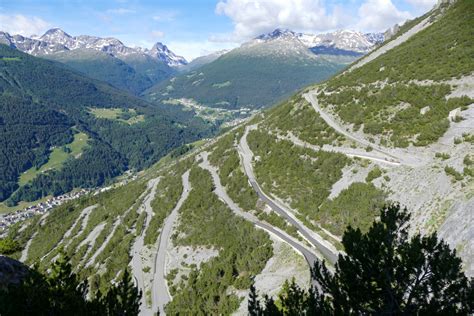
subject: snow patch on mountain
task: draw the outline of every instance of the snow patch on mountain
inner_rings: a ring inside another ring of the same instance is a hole
[[[335,48],[336,49],[364,54],[372,50],[377,45],[383,42],[384,38],[383,33],[362,33],[357,31],[347,30],[340,30],[333,32],[321,34],[298,33],[287,29],[277,29],[272,32],[258,36],[254,41],[259,42],[268,42],[276,39],[293,40],[298,40],[305,46],[311,49],[317,47]]]
[[[0,32],[0,42],[35,56],[48,55],[78,49],[88,49],[105,52],[118,58],[134,55],[146,55],[164,62],[168,65],[174,67],[188,64],[184,57],[177,55],[173,52],[165,45],[159,42],[149,49],[138,47],[134,48],[128,47],[119,40],[115,38],[104,38],[86,35],[72,36],[57,27],[49,30],[40,37],[36,36],[30,38],[19,35],[11,35],[5,32]]]

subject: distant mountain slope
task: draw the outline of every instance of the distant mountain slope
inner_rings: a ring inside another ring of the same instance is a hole
[[[221,56],[230,51],[228,50],[222,50],[220,51],[214,52],[210,54],[198,57],[194,59],[186,65],[180,67],[178,71],[188,72],[210,63],[216,60]]]
[[[315,55],[296,37],[292,35],[286,36],[270,36],[265,39],[256,39],[222,55],[213,61],[184,74],[179,75],[172,79],[158,84],[144,93],[145,97],[151,101],[160,102],[170,99],[190,98],[206,106],[230,109],[251,108],[259,108],[267,106],[289,95],[294,91],[312,82],[319,81],[326,79],[344,67],[344,63],[329,61],[324,58]]]
[[[277,29],[271,33],[262,35],[238,48],[224,54],[212,61],[194,69],[188,73],[182,74],[156,85],[144,93],[145,98],[155,102],[162,102],[170,99],[191,98],[206,106],[230,109],[266,107],[289,95],[296,90],[310,83],[325,80],[374,47],[375,43],[371,42],[360,33],[344,31],[318,36]]]
[[[202,136],[207,127],[197,120],[191,119],[192,114],[175,114],[161,110],[140,99],[127,94],[99,81],[95,81],[67,69],[62,64],[36,58],[0,44],[0,104],[2,108],[0,118],[2,125],[1,191],[0,200],[6,200],[18,187],[18,178],[24,172],[32,168],[37,169],[49,161],[55,148],[72,143],[76,133],[83,133],[90,139],[79,155],[64,161],[63,166],[42,174],[38,174],[32,181],[19,189],[12,198],[14,202],[22,199],[33,200],[48,194],[58,194],[79,186],[86,187],[99,185],[128,168],[142,168],[154,162],[171,149]],[[91,109],[108,109],[117,116],[102,116]]]
[[[384,41],[384,37],[382,33],[365,33],[349,30],[339,30],[334,32],[319,34],[297,33],[287,29],[277,29],[272,32],[267,34],[262,34],[255,39],[266,41],[278,38],[295,38],[299,40],[307,47],[311,49],[334,48],[341,50],[353,52],[362,55],[372,50],[375,46],[380,44]]]
[[[342,248],[340,235],[348,225],[366,232],[385,203],[398,202],[411,213],[411,233],[438,233],[461,258],[465,275],[474,276],[474,218],[472,214],[474,207],[474,65],[471,61],[474,5],[470,0],[446,1],[373,52],[373,59],[326,81],[307,88],[221,136],[178,158],[150,169],[136,180],[106,193],[84,198],[53,210],[46,219],[32,218],[11,234],[24,247],[27,243],[31,246],[24,253],[28,265],[43,258],[41,268],[46,269],[50,260],[63,248],[83,277],[100,289],[115,279],[120,270],[131,266],[144,294],[143,311],[163,306],[161,289],[169,289],[172,300],[163,309],[169,314],[245,314],[247,302],[244,298],[253,279],[258,293],[269,293],[276,299],[286,279],[294,277],[299,286],[310,287],[309,266],[320,259],[333,264]],[[84,212],[95,205],[93,216],[84,225]],[[85,228],[76,235],[66,234],[67,230]],[[149,220],[149,206],[154,212]],[[148,246],[134,248],[143,243]]]
[[[120,89],[126,90],[136,94],[140,93],[145,88],[150,87],[153,83],[165,78],[169,77],[170,73],[161,73],[161,79],[159,77],[160,73],[156,70],[156,76],[154,81],[145,73],[136,69],[135,65],[132,65],[104,52],[88,49],[78,49],[74,50],[61,52],[49,55],[45,58],[63,63],[76,70],[79,71],[92,78],[106,82]]]
[[[106,81],[118,88],[128,90],[136,95],[156,83],[171,77],[176,71],[174,67],[188,64],[184,58],[175,54],[161,43],[156,43],[151,49],[133,48],[128,47],[118,40],[113,38],[105,38],[83,35],[73,37],[60,29],[56,28],[49,30],[39,38],[29,38],[18,35],[12,35],[0,31],[0,42],[32,55],[62,62],[79,71],[95,79]]]

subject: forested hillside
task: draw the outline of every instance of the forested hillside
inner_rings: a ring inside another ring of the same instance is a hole
[[[75,187],[94,187],[100,185],[129,168],[143,168],[150,165],[172,149],[207,135],[209,127],[199,120],[192,117],[192,113],[171,112],[170,109],[161,109],[101,82],[92,80],[78,73],[69,70],[63,65],[27,55],[4,45],[0,45],[0,97],[2,132],[1,143],[1,183],[0,202],[10,197],[9,203],[15,203],[20,200],[35,200],[46,195],[56,195],[70,190]],[[72,144],[76,133],[85,133],[89,139],[86,145],[81,147],[81,152],[63,161],[60,167],[40,173],[29,182],[19,188],[19,179],[21,174],[33,168],[37,170],[48,162],[54,150]],[[117,119],[97,117],[91,109],[103,109],[111,108],[125,110],[124,115],[140,117],[134,124],[127,124]]]
[[[474,71],[472,44],[474,3],[469,0],[447,1],[405,27],[391,39],[337,76],[306,88],[271,108],[263,111],[223,134],[196,147],[181,147],[139,175],[137,179],[107,192],[74,200],[42,216],[17,224],[10,229],[8,243],[17,243],[12,255],[30,264],[40,261],[40,269],[45,270],[61,249],[70,257],[81,278],[90,280],[93,293],[115,280],[129,266],[143,295],[141,308],[143,313],[194,314],[247,314],[247,297],[252,284],[252,298],[265,293],[276,299],[275,308],[285,309],[280,293],[303,293],[316,283],[309,269],[324,261],[329,270],[324,272],[326,280],[332,280],[332,293],[343,293],[335,301],[349,297],[344,291],[357,294],[360,273],[374,282],[367,282],[370,291],[355,295],[355,300],[367,297],[383,305],[378,281],[392,289],[380,273],[388,266],[401,283],[397,285],[401,299],[406,300],[405,291],[426,268],[424,261],[431,264],[444,276],[456,278],[467,288],[468,277],[474,276],[473,210],[474,204]],[[86,132],[96,141],[108,146],[123,160],[123,166],[148,166],[158,154],[153,151],[146,159],[136,154],[132,147],[142,141],[130,140],[134,125],[161,122],[162,116],[152,116],[148,104],[132,107],[101,95],[101,104],[93,103],[71,116],[69,105],[51,102],[47,123],[56,126],[53,134],[37,132],[57,147],[71,141],[75,130]],[[10,78],[2,98],[15,98],[11,95],[22,83],[5,72],[1,77]],[[409,246],[392,247],[395,236],[404,241],[416,236]],[[24,54],[3,56],[3,63],[20,62]],[[341,271],[350,288],[340,287],[332,275],[340,277]],[[166,139],[183,139],[187,136],[173,129]],[[331,274],[339,261],[351,264]],[[44,102],[40,93],[31,97],[31,103]],[[230,87],[233,83],[219,81],[216,89]],[[449,261],[454,269],[446,269],[439,257]],[[387,204],[396,205],[385,212],[379,212]],[[39,150],[30,152],[32,165]],[[406,207],[410,214],[392,212]],[[98,85],[95,92],[99,94],[107,88]],[[439,245],[434,233],[447,242]],[[204,78],[198,71],[187,75]],[[444,67],[448,70],[436,74],[436,69]],[[410,55],[415,48],[422,56]],[[342,237],[345,230],[353,239]],[[87,151],[74,161],[82,161]],[[360,270],[351,274],[352,266]]]
[[[159,103],[169,99],[190,98],[205,106],[229,109],[252,108],[259,108],[266,107],[287,97],[295,91],[311,83],[324,80],[336,73],[344,67],[345,63],[329,62],[323,58],[319,59],[307,52],[298,55],[292,51],[288,52],[288,56],[277,52],[272,52],[282,48],[276,47],[260,48],[266,52],[263,56],[253,51],[249,51],[245,48],[240,48],[225,54],[212,62],[187,73],[181,74],[169,80],[161,82],[143,93],[148,100]]]

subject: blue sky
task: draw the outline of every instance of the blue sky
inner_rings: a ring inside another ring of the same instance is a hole
[[[86,34],[91,35],[116,37],[131,46],[151,47],[157,41],[163,42],[173,50],[189,59],[220,49],[231,48],[261,33],[270,31],[277,27],[291,28],[292,30],[317,33],[346,28],[364,31],[383,31],[395,23],[420,15],[432,7],[437,0],[187,0],[159,0],[155,1],[135,0],[71,0],[67,1],[49,0],[16,0],[12,1],[0,1],[0,29],[9,33],[27,35],[40,34],[52,27],[59,27],[72,35]]]

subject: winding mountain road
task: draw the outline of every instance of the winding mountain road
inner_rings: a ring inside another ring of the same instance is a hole
[[[87,225],[90,213],[97,207],[97,205],[93,205],[88,207],[84,208],[65,234],[64,234],[62,239],[56,244],[44,255],[40,258],[40,261],[42,261],[51,254],[52,251],[58,248],[59,245],[63,244],[66,238],[69,238],[76,226],[81,222],[81,227],[79,231],[73,237],[68,240],[64,246],[65,247],[69,246],[74,239],[82,234],[83,231]]]
[[[142,255],[141,251],[144,246],[144,241],[145,233],[154,214],[151,204],[155,197],[157,188],[160,178],[156,178],[148,181],[148,187],[149,193],[145,198],[142,205],[139,209],[139,213],[144,212],[146,213],[146,218],[140,235],[136,238],[131,250],[132,258],[130,263],[131,267],[132,273],[136,281],[136,286],[144,293],[146,292],[145,279],[143,268],[143,264],[141,256]],[[153,315],[153,312],[150,307],[148,307],[146,300],[146,295],[143,293],[141,301],[141,315]]]
[[[338,256],[338,252],[330,248],[322,238],[318,240],[310,233],[310,229],[304,226],[300,221],[296,219],[286,207],[279,202],[270,198],[267,194],[265,194],[256,180],[252,165],[253,153],[247,143],[247,136],[250,130],[255,129],[256,125],[247,126],[238,146],[238,150],[242,160],[245,172],[248,178],[250,184],[261,200],[271,207],[275,212],[284,218],[288,222],[295,227],[302,236],[309,242],[316,247],[321,254],[333,265],[337,262]]]
[[[190,172],[188,169],[182,176],[183,191],[181,196],[176,205],[168,217],[165,219],[162,230],[159,237],[157,254],[156,255],[153,275],[152,290],[152,311],[156,311],[159,310],[160,315],[165,315],[164,307],[171,299],[165,276],[166,270],[166,254],[170,238],[173,230],[173,226],[178,216],[178,212],[189,195],[191,189],[191,185],[189,181],[189,176]]]
[[[316,97],[317,91],[311,91],[302,95],[312,106],[325,122],[337,132],[349,139],[366,147],[371,147],[373,151],[383,156],[383,159],[388,163],[395,165],[404,165],[414,167],[425,164],[425,163],[421,156],[420,158],[406,152],[401,153],[399,149],[397,154],[388,152],[388,150],[370,142],[348,131],[332,118],[333,117],[321,109],[317,96]],[[373,160],[375,157],[368,155],[364,158]],[[353,154],[353,156],[359,156]],[[346,154],[350,156],[351,154]]]
[[[217,172],[217,168],[211,165],[208,160],[208,152],[203,152],[198,156],[202,158],[202,162],[198,165],[203,169],[209,171],[212,177],[215,188],[214,193],[238,216],[252,223],[257,227],[262,229],[270,233],[288,244],[303,255],[310,268],[319,260],[312,251],[302,243],[285,232],[266,223],[261,221],[254,215],[244,211],[230,198],[221,182]]]
[[[349,157],[353,158],[355,157],[370,160],[376,163],[380,163],[389,165],[394,166],[398,166],[401,164],[398,162],[390,161],[386,159],[383,155],[377,155],[377,153],[371,154],[364,153],[361,149],[354,148],[340,147],[334,146],[327,144],[320,146],[309,143],[300,139],[289,131],[287,136],[276,135],[278,139],[286,140],[292,142],[294,145],[305,148],[308,148],[314,151],[318,151],[322,150],[328,152],[341,153]]]
[[[94,253],[85,264],[84,268],[86,268],[92,265],[95,261],[95,260],[105,248],[113,237],[117,228],[121,224],[123,220],[134,207],[134,205],[131,206],[131,207],[126,210],[123,214],[118,216],[114,222],[112,228],[111,232],[108,235],[105,240]],[[137,201],[141,200],[145,197],[149,190],[147,189],[138,197]],[[95,243],[95,238],[97,238],[97,236],[94,237],[94,241]],[[86,255],[83,257],[85,258],[88,256]]]

